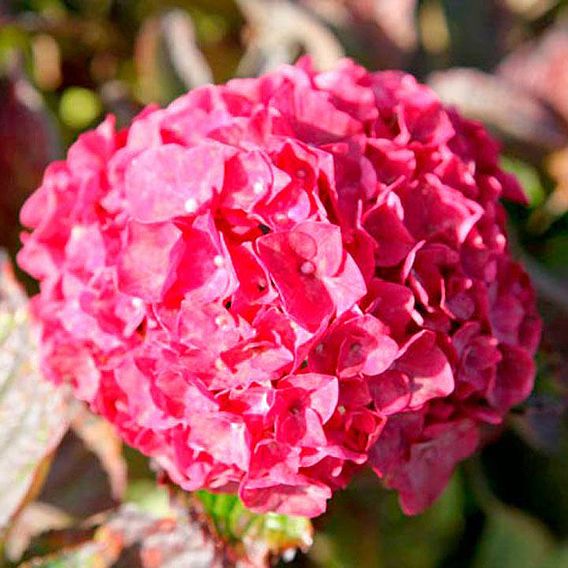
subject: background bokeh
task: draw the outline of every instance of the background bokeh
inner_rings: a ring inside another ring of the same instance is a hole
[[[398,68],[413,72],[469,117],[483,120],[503,143],[503,166],[519,176],[530,199],[529,208],[509,207],[513,253],[525,263],[538,291],[545,329],[538,360],[539,372],[535,394],[515,412],[482,453],[459,469],[444,495],[426,514],[408,519],[399,510],[395,496],[381,489],[373,475],[363,475],[333,499],[327,514],[315,521],[316,538],[309,554],[295,557],[292,566],[342,568],[564,568],[568,563],[568,2],[555,0],[25,0],[0,0],[0,246],[14,256],[19,242],[18,210],[26,197],[38,184],[46,163],[63,155],[71,141],[111,111],[123,125],[144,105],[155,102],[163,105],[188,89],[207,82],[221,82],[235,76],[254,76],[308,52],[318,66],[327,67],[346,54],[372,69]],[[79,419],[52,458],[52,467],[39,497],[43,507],[18,518],[5,547],[6,565],[82,541],[79,533],[64,530],[66,517],[86,518],[111,506],[126,479],[121,468],[127,467],[130,481],[126,491],[131,498],[158,508],[151,491],[153,475],[144,458],[127,449],[124,464],[103,425]],[[136,566],[135,561],[122,560],[121,566]]]

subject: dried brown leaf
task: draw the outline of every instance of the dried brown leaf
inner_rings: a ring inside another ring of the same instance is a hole
[[[13,562],[18,561],[28,547],[32,539],[45,532],[55,530],[62,530],[71,526],[72,520],[67,514],[53,506],[39,502],[32,502],[24,508],[10,528],[5,544],[5,552],[8,559]]]
[[[409,63],[410,55],[415,51],[418,41],[416,15],[418,0],[301,0],[302,4],[335,29],[342,40],[363,61],[374,68],[400,68]]]
[[[222,564],[214,541],[203,532],[199,524],[191,521],[185,511],[174,512],[167,518],[157,519],[132,505],[125,505],[110,515],[105,520],[94,532],[92,539],[77,546],[47,557],[34,559],[22,565],[21,568],[36,568],[57,565],[63,568],[79,566],[95,566],[99,568],[121,567],[160,568],[175,568],[185,566],[196,568],[220,568]]]
[[[344,54],[343,48],[336,37],[326,25],[311,12],[287,0],[236,0],[249,25],[247,50],[239,66],[238,73],[242,75],[258,75],[273,69],[282,63],[291,63],[303,51],[312,56],[317,68],[326,69],[333,66]]]
[[[568,23],[563,23],[546,31],[542,37],[535,41],[524,44],[505,59],[498,68],[497,72],[502,77],[526,91],[541,98],[549,103],[568,122]]]
[[[563,122],[546,104],[520,87],[515,85],[504,79],[472,69],[457,68],[446,71],[434,73],[428,82],[446,104],[455,105],[465,116],[485,122],[498,133],[501,138],[547,151],[562,147],[568,143],[568,133]]]
[[[193,24],[190,15],[180,9],[176,9],[147,19],[141,28],[136,42],[135,55],[135,63],[138,71],[140,95],[143,101],[167,103],[173,98],[192,88],[212,82],[213,78],[211,70],[204,56],[197,45]]]
[[[416,10],[418,4],[417,0],[357,0],[354,2],[346,2],[351,10],[355,10],[358,16],[375,22],[376,26],[383,31],[388,38],[403,51],[410,51],[416,48],[417,42]]]
[[[528,20],[532,20],[540,17],[558,4],[558,0],[501,0],[501,2],[506,8]]]

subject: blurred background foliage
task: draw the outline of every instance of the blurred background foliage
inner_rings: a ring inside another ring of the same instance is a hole
[[[0,246],[15,254],[19,242],[18,209],[39,182],[46,163],[61,156],[77,135],[111,111],[123,125],[148,102],[164,104],[188,89],[204,83],[258,74],[309,52],[319,67],[327,67],[346,54],[372,69],[400,68],[414,73],[467,115],[484,121],[504,145],[503,167],[519,176],[530,198],[529,208],[509,207],[512,247],[534,278],[545,323],[536,392],[523,407],[516,410],[495,441],[461,468],[440,500],[425,515],[407,519],[399,510],[395,496],[383,491],[372,475],[363,475],[333,500],[328,513],[315,521],[315,541],[310,551],[291,560],[294,566],[344,568],[564,568],[568,563],[568,0],[0,0]],[[110,429],[78,409],[60,446],[46,457],[52,466],[35,469],[28,495],[2,531],[6,566],[68,546],[66,556],[26,566],[210,566],[207,554],[196,557],[186,544],[194,538],[191,523],[178,527],[158,523],[171,505],[151,481],[154,474],[145,459],[128,448],[124,453]],[[279,519],[260,520],[250,517],[245,525],[224,523],[228,537],[244,537],[251,526],[265,544],[262,554],[308,543],[304,526],[287,526],[292,541],[281,541]],[[213,514],[214,522],[242,513],[234,502],[211,503],[206,499],[200,505]],[[127,504],[95,522],[89,521],[122,501],[138,506],[136,515]],[[138,553],[124,552],[132,544]],[[81,520],[80,530],[69,528]]]

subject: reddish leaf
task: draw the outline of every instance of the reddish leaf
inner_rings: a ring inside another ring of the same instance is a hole
[[[40,377],[32,330],[29,324],[26,298],[13,276],[6,258],[3,254],[0,258],[0,422],[3,426],[0,430],[0,530],[4,529],[12,517],[37,489],[45,473],[45,459],[59,443],[67,427],[65,396],[62,390],[58,390]]]
[[[40,95],[27,80],[18,66],[13,64],[7,76],[0,77],[0,179],[2,179],[2,189],[0,193],[0,226],[2,230],[0,237],[0,245],[14,251],[17,245],[19,232],[18,212],[25,199],[40,183],[43,171],[47,164],[59,155],[61,146],[58,133],[53,120],[44,106]]]

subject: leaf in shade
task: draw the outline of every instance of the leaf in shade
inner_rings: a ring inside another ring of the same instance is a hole
[[[465,523],[464,488],[459,475],[455,475],[444,492],[432,507],[419,516],[409,517],[402,513],[396,494],[385,490],[375,480],[371,471],[356,478],[348,488],[334,496],[327,514],[316,532],[313,546],[309,552],[310,564],[323,568],[351,568],[355,566],[379,566],[383,568],[439,568],[451,547],[460,540]]]
[[[172,511],[169,517],[157,518],[128,503],[108,516],[94,531],[91,539],[76,546],[47,557],[34,559],[21,565],[21,568],[66,568],[85,567],[108,568],[112,567],[171,568],[186,566],[194,568],[222,568],[215,542],[205,534],[198,523],[191,521],[185,511]]]
[[[431,75],[429,83],[446,104],[454,105],[467,117],[482,121],[495,130],[501,138],[531,147],[547,151],[565,146],[568,142],[568,131],[552,110],[544,103],[520,87],[513,84],[504,79],[472,69],[455,68],[447,71],[438,72]]]
[[[267,72],[284,63],[291,63],[303,52],[312,56],[315,66],[323,70],[332,66],[345,54],[339,41],[327,26],[312,13],[288,0],[236,0],[249,26],[247,48],[244,56],[239,65],[238,74],[248,76],[258,75]]]
[[[506,156],[501,156],[501,167],[506,171],[516,176],[518,180],[523,188],[528,200],[528,207],[534,208],[542,204],[546,195],[546,191],[541,180],[538,170],[524,161]]]
[[[547,161],[547,167],[550,175],[556,183],[556,186],[549,196],[543,206],[531,220],[531,227],[535,232],[542,233],[547,230],[552,223],[563,215],[568,211],[568,148],[564,148],[551,154]]]
[[[47,458],[60,441],[67,427],[67,415],[65,395],[62,389],[57,389],[40,377],[34,339],[28,318],[27,299],[15,280],[6,256],[0,252],[0,425],[0,524],[0,531],[5,528],[12,517],[38,490],[45,474]]]
[[[138,70],[140,97],[146,102],[168,103],[175,97],[190,89],[212,82],[212,72],[204,56],[197,45],[193,23],[189,14],[180,9],[175,9],[158,16],[147,19],[140,31],[137,39],[135,53],[135,63]]]
[[[39,185],[46,165],[61,154],[61,144],[56,126],[44,104],[39,93],[33,88],[24,75],[20,63],[14,60],[3,77],[0,73],[0,178],[2,182],[2,189],[0,193],[0,245],[13,251],[18,247],[20,227],[18,220],[18,212],[27,196]]]
[[[241,566],[260,567],[267,566],[270,560],[281,558],[289,559],[293,557],[297,549],[305,551],[312,545],[313,530],[310,520],[303,517],[281,515],[273,513],[257,514],[246,509],[236,494],[215,494],[200,490],[196,495],[197,506],[201,505],[205,514],[213,526],[215,532],[228,546],[226,553],[234,562],[239,561]]]
[[[543,394],[533,394],[525,404],[521,411],[512,415],[510,419],[512,425],[520,436],[535,449],[549,453],[558,453],[561,448],[561,440],[562,426],[567,416],[568,401],[551,395]]]
[[[515,28],[516,20],[511,13],[497,6],[499,0],[486,1],[470,0],[438,0],[446,16],[449,35],[449,55],[454,66],[466,66],[489,70],[503,57],[508,43],[507,39]],[[422,6],[427,3],[421,2]]]
[[[82,403],[72,402],[70,413],[70,428],[55,453],[50,469],[39,497],[41,501],[58,508],[76,519],[85,519],[95,514],[111,509],[121,502],[125,495],[127,483],[127,465],[123,452],[123,444],[110,424],[93,414]]]
[[[126,492],[127,478],[127,464],[122,452],[123,446],[113,427],[102,419],[92,414],[83,404],[74,402],[72,406],[70,428],[54,455],[52,464],[39,498],[44,502],[58,508],[77,519],[85,519],[95,514],[111,509],[121,502]]]
[[[108,477],[113,498],[118,501],[122,500],[126,490],[127,480],[127,465],[122,453],[122,442],[112,426],[106,421],[90,412],[85,405],[80,404],[74,414],[71,425],[73,430],[91,452],[97,456]]]
[[[538,566],[538,568],[568,568],[568,544],[564,544],[563,546],[559,547],[551,553],[544,563]]]
[[[71,428],[57,449],[48,475],[39,497],[41,501],[56,507],[77,519],[85,519],[95,514],[110,510],[118,504],[118,500],[113,496],[112,480],[100,459],[81,439]]]
[[[117,125],[120,128],[128,125],[141,110],[141,106],[133,101],[128,85],[125,82],[117,79],[105,82],[100,88],[100,94],[102,102],[106,111],[112,114],[116,117]]]
[[[544,526],[536,519],[519,510],[497,504],[490,512],[478,548],[473,568],[540,568],[552,551],[553,545],[553,539]]]

